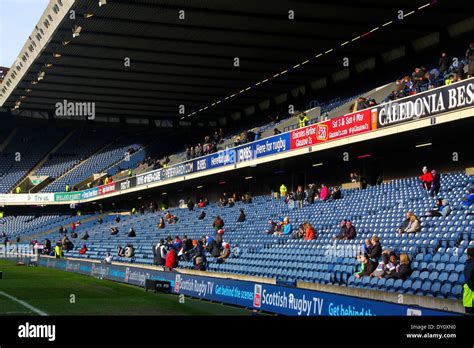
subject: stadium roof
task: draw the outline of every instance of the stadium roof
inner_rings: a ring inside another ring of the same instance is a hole
[[[382,62],[387,62],[405,54],[406,45],[415,51],[440,43],[440,32],[446,28],[449,37],[473,29],[472,4],[467,1],[421,1],[405,0],[393,1],[364,0],[354,1],[306,0],[282,1],[268,0],[250,1],[122,0],[94,1],[52,0],[0,89],[0,105],[16,113],[28,110],[54,112],[55,104],[65,99],[71,102],[94,101],[97,115],[158,119],[216,120],[237,111],[252,112],[253,107],[264,109],[269,100],[285,100],[284,93],[304,93],[307,88],[317,89],[325,86],[326,78],[336,82],[373,67],[375,58]],[[343,57],[349,57],[351,69],[343,66]],[[73,38],[74,27],[81,27],[79,35]],[[71,9],[76,17],[71,19]],[[398,18],[403,10],[403,20]]]

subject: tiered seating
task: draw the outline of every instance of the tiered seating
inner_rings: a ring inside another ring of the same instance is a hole
[[[65,134],[63,130],[59,129],[52,129],[46,130],[31,128],[20,128],[8,145],[0,155],[0,193],[5,193],[10,192],[19,181],[55,146]]]
[[[231,243],[233,255],[222,265],[209,258],[208,271],[212,271],[267,277],[274,277],[290,282],[300,280],[309,282],[394,291],[412,294],[452,298],[460,298],[463,279],[462,271],[466,247],[474,245],[474,216],[471,210],[462,209],[460,204],[465,188],[472,184],[472,179],[461,173],[443,174],[440,196],[449,200],[454,211],[447,217],[422,217],[422,230],[415,235],[398,235],[394,232],[409,208],[420,217],[433,206],[433,200],[422,190],[417,178],[402,179],[364,190],[347,190],[341,200],[305,205],[301,212],[291,210],[279,200],[273,200],[267,196],[254,197],[254,203],[247,205],[238,202],[234,208],[222,208],[212,204],[206,208],[206,219],[197,221],[198,212],[185,209],[171,209],[180,218],[178,223],[161,230],[155,229],[161,212],[121,217],[122,221],[117,225],[111,217],[101,225],[93,224],[89,227],[81,226],[91,237],[87,243],[89,250],[86,255],[79,255],[77,247],[66,256],[102,259],[107,251],[116,256],[117,246],[132,243],[136,249],[135,263],[152,264],[152,245],[162,238],[185,234],[194,239],[213,234],[212,222],[217,213],[226,221],[224,240]],[[380,235],[383,248],[408,253],[412,261],[413,275],[406,281],[368,278],[357,279],[352,275],[358,268],[356,256],[365,238],[369,238],[375,234]],[[305,221],[311,222],[319,237],[314,241],[294,240],[265,234],[268,218],[276,219],[288,215],[294,227]],[[332,237],[338,233],[340,218],[350,218],[357,229],[357,239],[348,241],[333,241]],[[239,208],[244,208],[248,219],[242,223],[236,222]],[[117,236],[110,236],[109,228],[116,225],[120,231]],[[130,227],[134,228],[137,234],[135,238],[125,237]],[[180,267],[192,267],[191,263],[182,261]],[[130,262],[130,260],[114,257],[118,261]],[[58,237],[53,233],[51,241]]]

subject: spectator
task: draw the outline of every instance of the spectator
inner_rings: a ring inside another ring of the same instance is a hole
[[[382,248],[380,242],[380,238],[377,236],[373,236],[371,240],[372,249],[371,247],[369,251],[366,255],[369,258],[376,263],[382,254]]]
[[[109,253],[111,252],[108,252],[102,262],[105,263],[110,264],[112,263],[112,259],[113,259],[111,254]]]
[[[76,232],[71,232],[71,238],[77,238],[78,236]]]
[[[54,250],[54,257],[56,258],[60,258],[64,257],[61,244],[62,243],[58,242],[55,247]]]
[[[428,191],[432,188],[431,187],[433,179],[431,172],[430,173],[425,165],[422,170],[423,173],[419,178],[422,183],[423,188]]]
[[[222,245],[219,241],[213,238],[214,239],[209,239],[208,242],[207,250],[211,255],[213,257],[217,258],[221,255]]]
[[[474,248],[471,247],[467,249],[467,259],[466,264],[464,270],[464,276],[465,282],[463,285],[463,305],[465,308],[465,312],[469,314],[474,314]]]
[[[298,115],[298,127],[301,128],[306,127],[309,123],[309,119],[306,114],[307,113],[303,112]]]
[[[385,264],[384,269],[381,275],[379,275],[379,278],[395,278],[395,274],[399,265],[396,255],[393,251],[389,255],[387,262]]]
[[[119,223],[121,220],[120,216],[118,214],[115,219],[116,223]]]
[[[328,199],[329,193],[328,187],[324,184],[322,184],[321,187],[320,194],[319,199],[320,197],[320,200],[324,201]]]
[[[440,175],[436,170],[432,170],[431,172],[432,178],[432,182],[431,187],[429,191],[430,196],[435,197],[433,196],[438,195],[440,188],[440,183],[441,185],[440,179]]]
[[[84,255],[88,250],[87,245],[86,247],[85,243],[79,251],[79,254]]]
[[[84,235],[80,238],[83,240],[88,240],[90,236],[89,237],[89,233],[86,232],[88,231],[84,232]]]
[[[303,202],[305,197],[304,190],[303,192],[302,186],[298,186],[297,190],[294,196],[297,203],[297,206],[299,210],[301,210],[303,206]]]
[[[117,235],[119,232],[118,228],[114,227],[111,227],[111,233],[109,234],[113,235]]]
[[[350,173],[350,179],[352,183],[356,183],[359,182],[359,175],[358,177],[357,173]]]
[[[393,270],[384,277],[388,278],[392,278],[405,280],[410,276],[412,272],[409,258],[407,254],[404,253],[400,255],[400,262],[397,266],[396,264],[395,270]]]
[[[197,241],[193,241],[193,245],[195,244],[193,255],[194,269],[196,270],[205,271],[206,269],[206,261],[204,249],[204,242],[201,240]]]
[[[430,211],[425,214],[428,216],[443,216],[445,217],[449,215],[451,211],[451,209],[449,205],[447,200],[444,200],[440,198],[437,198],[435,202],[435,207]]]
[[[246,216],[243,210],[244,209],[240,209],[240,214],[237,220],[237,222],[244,222],[246,220]]]
[[[309,204],[313,204],[315,200],[316,192],[316,188],[314,184],[310,184],[308,185],[307,196],[307,201]]]
[[[176,252],[178,252],[182,249],[183,243],[183,242],[177,234],[173,242],[173,246]]]
[[[224,227],[224,222],[222,218],[218,215],[214,220],[212,227],[213,227],[216,232]]]
[[[153,247],[153,251],[154,261],[153,260],[154,265],[163,266],[165,265],[167,252],[164,240],[160,238],[160,241]]]
[[[292,229],[292,225],[289,220],[289,218],[290,217],[286,216],[283,221],[283,229],[282,234],[287,236],[291,235]]]
[[[168,252],[166,256],[165,265],[165,269],[166,271],[170,271],[178,266],[178,259],[176,251],[174,247],[172,247]]]
[[[200,199],[198,205],[198,207],[202,209],[203,208],[205,207],[205,203],[204,203],[203,199]]]
[[[342,197],[341,191],[339,187],[337,186],[335,186],[331,194],[331,200],[341,199]]]
[[[469,78],[474,76],[474,43],[470,43],[469,47],[466,52],[466,58],[468,62],[468,68],[467,77]]]
[[[131,227],[129,230],[128,235],[127,233],[127,237],[136,237],[136,234],[133,228]]]
[[[247,192],[244,196],[243,203],[248,204],[252,203],[252,198],[250,194],[248,193]]]
[[[338,239],[347,240],[351,240],[355,238],[356,236],[356,231],[355,226],[353,226],[350,219],[343,220],[345,223],[344,222],[344,226],[341,226],[341,230],[339,235],[337,236],[340,237],[342,233],[342,238],[336,238]],[[342,225],[342,220],[341,222]]]
[[[99,216],[97,220],[98,223],[100,224],[104,223],[103,222],[102,216]]]
[[[415,70],[412,75],[413,87],[413,88],[417,93],[420,92],[420,86],[426,83],[424,75],[424,72],[419,68],[415,68]]]
[[[198,216],[198,220],[203,220],[205,218],[206,214],[204,211],[205,210],[201,211],[200,215]]]
[[[371,253],[373,246],[370,239],[365,239],[364,242],[364,244],[361,249],[360,256],[365,254],[368,255]],[[360,261],[359,257],[358,260]]]
[[[410,219],[413,214],[413,213],[411,210],[406,213],[406,218],[399,227],[398,227],[396,231],[397,233],[401,233],[405,232],[409,225],[411,220]]]
[[[416,215],[412,214],[410,217],[410,221],[407,227],[402,233],[415,233],[420,231],[421,230],[421,226],[419,221]]]
[[[166,228],[165,227],[165,223],[164,218],[160,216],[159,221],[158,225],[157,223],[157,228],[160,229]]]
[[[195,203],[190,199],[188,199],[187,206],[189,211],[193,211]]]
[[[340,223],[340,232],[332,239],[339,239],[337,240],[343,239],[346,231],[346,226],[345,228],[346,223],[346,219],[342,219]]]
[[[125,248],[122,248],[120,245],[118,246],[117,255],[120,257],[125,257]]]
[[[268,228],[265,232],[267,234],[273,234],[277,235],[280,231],[279,232],[279,228],[278,224],[271,219],[269,219],[268,222],[269,227]]]
[[[228,200],[228,204],[229,208],[232,208],[235,204],[235,199],[232,197],[231,196]]]
[[[474,202],[474,188],[471,188],[467,190],[466,198],[465,196],[462,200],[462,201],[461,205],[465,208],[469,208]]]
[[[230,247],[229,243],[223,243],[223,249],[220,255],[217,259],[217,263],[221,263],[225,262],[226,259],[229,258],[231,251],[230,252]]]
[[[134,245],[128,244],[125,249],[125,257],[129,258],[133,258],[135,254],[135,248],[132,246]]]
[[[280,197],[284,200],[286,198],[287,192],[287,188],[283,183],[280,187]]]
[[[273,133],[273,135],[277,135],[282,133],[278,128],[274,128]]]
[[[369,276],[373,273],[376,268],[376,264],[372,261],[365,255],[363,255],[361,259],[362,263],[361,264],[361,269],[359,272],[355,273],[355,278],[360,278],[365,276]]]
[[[439,67],[440,72],[444,75],[448,70],[449,66],[449,59],[446,53],[444,52],[443,52],[440,57],[438,65]]]
[[[307,240],[314,240],[316,238],[316,234],[314,229],[312,225],[309,223],[307,223],[306,226],[305,236],[304,239]]]

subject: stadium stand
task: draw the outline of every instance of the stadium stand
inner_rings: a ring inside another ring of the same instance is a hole
[[[231,245],[232,255],[223,263],[217,263],[215,258],[208,256],[208,271],[274,278],[290,283],[300,280],[314,283],[340,285],[454,299],[460,299],[462,292],[463,277],[462,273],[466,247],[474,245],[474,223],[472,210],[460,205],[466,188],[473,184],[474,178],[460,172],[442,174],[440,196],[448,200],[452,209],[451,214],[445,217],[424,216],[432,206],[432,200],[422,188],[419,179],[413,177],[395,180],[363,190],[352,189],[343,191],[343,199],[324,202],[318,200],[313,204],[305,204],[301,211],[291,209],[283,202],[267,196],[254,197],[252,204],[237,203],[233,208],[221,207],[214,203],[204,208],[207,216],[202,220],[197,220],[198,212],[175,208],[169,211],[180,218],[176,224],[167,224],[164,229],[158,230],[156,224],[164,212],[146,212],[142,214],[123,216],[119,224],[114,221],[115,214],[106,215],[103,224],[93,221],[80,225],[79,232],[87,231],[90,237],[87,242],[88,252],[84,255],[78,254],[78,247],[67,253],[66,257],[102,259],[108,251],[116,256],[117,248],[131,243],[135,248],[135,256],[132,260],[115,256],[113,260],[146,264],[153,264],[152,247],[159,239],[179,235],[198,240],[205,236],[213,236],[212,221],[219,214],[225,222],[223,239]],[[360,266],[356,258],[365,238],[370,238],[374,235],[379,235],[383,249],[408,254],[411,261],[412,274],[407,280],[363,277],[358,279],[353,276]],[[269,218],[276,221],[287,215],[294,227],[308,220],[316,230],[316,239],[308,241],[265,234]],[[397,235],[396,229],[409,209],[420,218],[422,228],[417,234]],[[339,231],[339,223],[342,218],[350,218],[357,230],[357,237],[352,240],[332,240]],[[42,221],[24,217],[13,224],[20,227],[27,219],[37,226],[31,230],[37,232],[43,227]],[[247,217],[245,222],[235,222],[240,208],[245,210]],[[55,231],[41,237],[53,241],[59,238]],[[192,268],[193,264],[189,261],[180,261],[179,268]],[[131,227],[136,231],[137,237],[131,238],[126,236]],[[110,227],[118,227],[118,235],[110,236]],[[18,234],[24,231],[17,227]]]

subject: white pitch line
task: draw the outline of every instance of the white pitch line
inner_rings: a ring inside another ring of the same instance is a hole
[[[41,316],[48,316],[48,314],[36,308],[25,302],[2,291],[0,291],[0,295],[2,295],[20,304]]]

